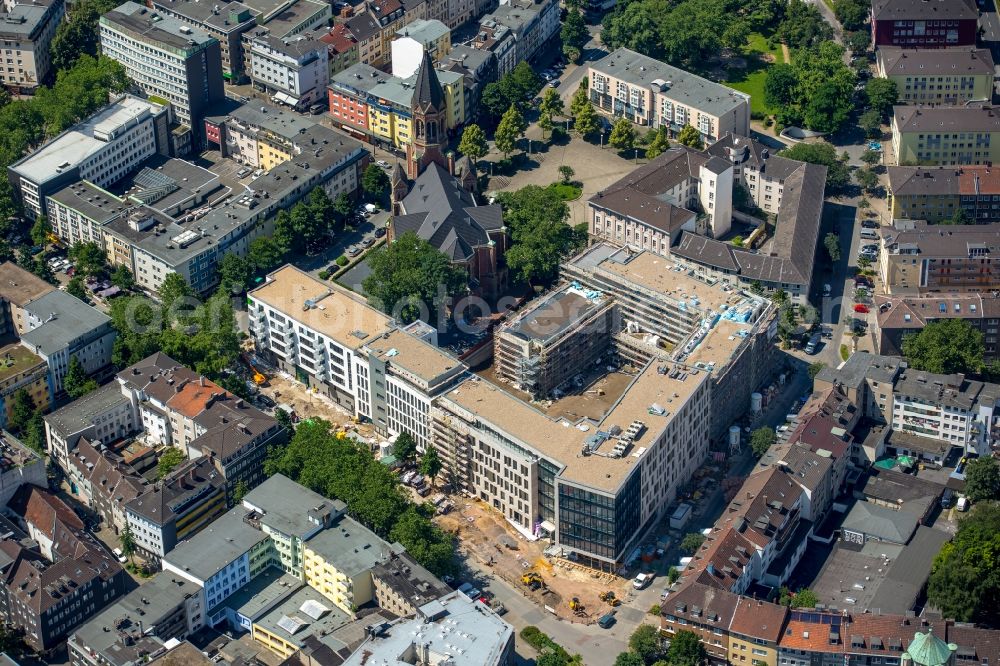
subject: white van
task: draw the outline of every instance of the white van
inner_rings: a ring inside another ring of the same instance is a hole
[[[860,233],[860,238],[868,240],[878,240],[879,236],[876,231],[869,229],[863,229]]]

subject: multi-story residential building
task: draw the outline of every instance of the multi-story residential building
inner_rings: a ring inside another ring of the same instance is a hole
[[[474,122],[478,116],[479,106],[483,90],[487,84],[497,80],[497,62],[493,53],[481,50],[468,45],[461,44],[453,47],[443,64],[442,69],[464,75],[463,85],[465,97],[464,108],[464,124]]]
[[[48,366],[44,359],[34,353],[21,343],[11,343],[0,348],[0,357],[3,361],[3,365],[0,369],[0,428],[6,428],[14,407],[16,394],[23,390],[27,392],[37,409],[47,410],[51,403],[52,392],[49,387],[49,377]]]
[[[224,98],[220,45],[218,39],[173,17],[164,17],[130,0],[100,18],[100,36],[102,53],[123,65],[129,78],[148,96],[161,103],[169,103],[178,121],[197,131],[201,128],[200,122],[208,108]]]
[[[250,66],[248,72],[255,86],[271,95],[274,100],[297,109],[303,109],[319,101],[325,101],[326,90],[329,80],[328,45],[306,33],[284,39],[276,37],[266,28],[260,28],[248,33]]]
[[[674,147],[588,199],[590,234],[616,244],[672,257],[705,278],[761,287],[768,291],[784,290],[797,303],[808,298],[822,213],[826,167],[771,156],[765,147],[748,139],[728,135],[705,152],[683,147]],[[763,211],[776,215],[774,237],[768,238],[763,222],[733,209],[734,187],[744,187]],[[748,240],[749,247],[737,247],[720,239],[729,233],[734,216],[758,227]]]
[[[3,541],[5,556],[0,575],[6,620],[9,625],[23,631],[24,640],[34,651],[46,653],[59,645],[73,629],[90,618],[125,592],[128,576],[111,554],[85,528],[81,520],[68,505],[48,491],[26,484],[15,494],[8,507],[36,545],[5,530]]]
[[[227,505],[226,479],[217,472],[210,457],[203,457],[196,460],[189,460],[173,470],[168,477],[125,504],[125,515],[139,554],[148,561],[158,562],[181,541],[195,534],[224,513]]]
[[[739,594],[744,594],[753,582],[778,587],[787,581],[804,553],[813,527],[813,523],[803,517],[804,496],[802,489],[787,472],[775,465],[751,474],[707,536],[705,543],[693,554],[693,558],[683,573],[684,578]]]
[[[423,451],[428,441],[428,414],[432,398],[452,386],[465,371],[465,366],[455,358],[410,334],[395,328],[388,317],[345,290],[325,284],[289,264],[269,275],[266,283],[249,293],[252,333],[258,352],[283,369],[303,369],[309,385],[360,417],[371,420],[379,432],[393,434],[409,432]]]
[[[28,330],[28,316],[24,309],[26,304],[54,290],[52,285],[10,261],[0,263],[0,335],[18,337]]]
[[[379,562],[371,568],[375,599],[378,607],[401,617],[409,617],[417,614],[420,607],[433,600],[446,596],[451,593],[451,589],[417,562],[406,552],[397,553],[395,547],[387,558]]]
[[[915,49],[938,49],[955,46],[975,46],[979,15],[974,0],[873,0],[870,21],[874,45],[878,47],[891,46]]]
[[[625,48],[621,48],[589,66],[589,96],[596,109],[608,115],[627,118],[634,123],[655,128],[664,126],[673,137],[686,125],[696,127],[707,145],[730,133],[749,136],[750,96]]]
[[[512,71],[518,63],[515,36],[511,28],[496,21],[489,17],[485,17],[480,23],[478,31],[471,44],[475,49],[492,53],[496,59],[497,67],[497,80]]]
[[[109,606],[73,632],[68,639],[67,644],[71,666],[123,666],[128,663],[136,663],[162,651],[169,640],[182,640],[198,626],[203,625],[206,610],[200,604],[197,585],[172,572],[162,572]]]
[[[566,285],[531,303],[496,330],[494,337],[494,371],[499,379],[511,381],[514,387],[537,398],[547,397],[586,367],[599,360],[607,350],[609,337],[615,328],[614,322],[616,311],[612,300],[599,292]]]
[[[424,50],[428,52],[435,66],[440,65],[450,52],[451,48],[450,28],[438,20],[419,20],[405,25],[397,31],[396,38],[391,43],[391,69],[393,76],[405,79],[415,74],[422,63]]]
[[[442,140],[452,135],[466,119],[465,108],[464,77],[462,73],[421,65],[415,74],[405,79],[386,74],[364,63],[350,67],[334,76],[329,87],[330,112],[338,126],[375,144],[396,149],[406,149],[414,140],[414,117],[424,97],[440,105],[443,127]],[[425,63],[431,62],[425,55]]]
[[[990,50],[971,47],[960,47],[934,50],[908,49],[893,47],[878,48],[877,65],[878,75],[895,82],[901,103],[958,105],[973,101],[991,101],[994,71],[994,63]]]
[[[995,292],[952,294],[945,293],[904,296],[875,296],[874,301],[877,307],[875,320],[872,332],[877,354],[901,356],[903,341],[906,336],[917,333],[933,321],[949,319],[962,319],[982,333],[984,348],[983,360],[989,363],[1000,359],[1000,348],[998,344],[998,329],[1000,325],[1000,301]]]
[[[651,252],[634,253],[600,242],[563,264],[562,273],[568,280],[613,299],[617,311],[612,332],[619,356],[644,363],[651,353],[671,349],[671,359],[711,374],[711,437],[718,438],[749,408],[748,396],[769,381],[772,363],[775,310],[766,299],[733,288],[723,283],[687,275],[685,270]]]
[[[329,32],[318,38],[328,46],[328,56],[329,76],[331,80],[335,75],[360,62],[360,56],[358,40],[354,36],[347,24],[343,23],[336,23]]]
[[[991,107],[960,106],[954,107],[895,106],[891,123],[893,153],[896,165],[988,165],[1000,160],[1000,115]]]
[[[354,14],[346,18],[345,22],[358,44],[359,62],[380,69],[387,67],[391,59],[391,42],[396,32],[404,26],[405,9],[399,0],[390,0],[376,3],[369,0],[357,8]]]
[[[65,0],[46,0],[42,2],[20,2],[16,0],[5,0],[0,7],[0,37],[9,53],[6,53],[6,65],[0,72],[0,83],[15,93],[29,93],[48,80],[53,70],[51,60],[50,45],[55,33],[65,14]]]
[[[81,437],[67,459],[68,467],[65,471],[72,493],[78,500],[97,514],[105,524],[117,534],[124,530],[127,523],[126,504],[148,491],[151,485],[136,469],[127,463],[121,454],[100,442],[91,443],[87,438]]]
[[[30,219],[45,213],[46,196],[73,182],[86,180],[100,187],[114,184],[139,167],[143,161],[158,153],[167,154],[169,150],[167,126],[169,112],[166,106],[132,96],[126,95],[65,131],[30,154],[8,167],[8,176]]]
[[[507,288],[507,274],[504,257],[510,242],[503,224],[502,210],[499,204],[480,205],[475,192],[475,175],[468,159],[462,159],[459,167],[449,161],[452,173],[436,163],[430,163],[409,188],[401,177],[393,180],[393,215],[388,224],[387,239],[390,243],[407,233],[413,233],[447,255],[455,266],[468,273],[472,292],[494,303]],[[455,176],[460,167],[461,173]]]
[[[121,388],[114,383],[110,383],[45,416],[47,448],[49,454],[68,474],[73,465],[68,460],[82,439],[95,443],[110,444],[133,434],[137,428],[128,398],[122,394]]]
[[[507,0],[480,20],[481,26],[493,27],[506,26],[514,37],[515,63],[533,61],[539,54],[545,45],[558,33],[560,25],[560,10],[559,3],[552,0]],[[473,4],[460,0],[456,4],[461,8],[462,16],[448,24],[453,28],[469,19],[474,9]]]
[[[436,400],[432,412],[435,447],[455,477],[452,483],[494,507],[518,531],[531,536],[548,536],[563,555],[598,569],[613,570],[620,566],[647,525],[656,522],[707,453],[710,387],[707,374],[678,366],[663,358],[654,358],[639,371],[606,413],[585,418],[561,412],[546,414],[492,383],[472,377]],[[651,485],[642,479],[660,479]]]
[[[436,663],[452,658],[457,652],[465,663],[486,666],[510,666],[515,663],[513,629],[483,604],[470,600],[461,593],[454,590],[448,595],[418,608],[416,617],[400,619],[379,628],[343,662],[344,666],[357,666],[395,659],[402,654],[424,654],[426,663]],[[430,636],[441,627],[449,627],[447,642],[422,642],[418,635],[425,630]]]
[[[110,317],[75,297],[61,290],[54,290],[25,304],[27,330],[21,336],[21,343],[45,361],[48,367],[48,384],[52,401],[63,392],[65,379],[71,359],[75,357],[89,376],[111,365],[112,352],[117,333],[112,326]]]
[[[1000,174],[990,166],[947,166],[937,167],[891,166],[887,168],[888,178],[887,197],[889,214],[893,220],[900,219],[920,220],[932,223],[951,222],[957,220],[981,224],[1000,222]]]
[[[921,294],[931,292],[955,293],[988,292],[1000,286],[1000,275],[996,269],[998,243],[1000,243],[1000,224],[935,226],[913,221],[897,221],[892,228],[884,228],[881,232],[879,267],[880,277],[887,294],[894,295]]]
[[[33,485],[43,489],[48,487],[47,476],[44,459],[36,452],[27,447],[7,431],[0,431],[0,455],[2,455],[2,464],[0,464],[0,505],[6,506],[21,485]]]

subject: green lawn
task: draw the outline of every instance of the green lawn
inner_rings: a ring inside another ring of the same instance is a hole
[[[582,188],[578,185],[574,184],[554,183],[548,187],[557,193],[563,201],[571,201],[579,198],[582,193]]]
[[[742,52],[749,62],[746,70],[738,73],[738,77],[724,82],[728,86],[745,93],[751,95],[751,110],[756,113],[766,114],[775,112],[764,105],[763,91],[767,68],[771,65],[761,57],[769,53],[776,63],[783,63],[784,59],[780,43],[775,43],[774,49],[768,47],[767,38],[759,33],[751,33],[748,43]]]

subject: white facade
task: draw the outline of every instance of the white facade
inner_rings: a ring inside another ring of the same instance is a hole
[[[285,41],[266,35],[252,38],[250,49],[250,74],[255,84],[276,96],[278,100],[294,106],[305,106],[324,100],[329,79],[328,52],[326,44],[317,40],[297,38]],[[290,100],[279,98],[278,93],[289,96]]]
[[[35,89],[48,77],[52,69],[50,44],[65,14],[65,0],[51,0],[45,3],[4,0],[2,4],[3,16],[0,16],[0,38],[5,44],[6,67],[0,68],[0,84],[12,89],[26,91]]]

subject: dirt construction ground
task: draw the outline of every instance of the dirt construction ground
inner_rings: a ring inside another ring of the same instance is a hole
[[[613,591],[624,603],[628,581],[610,574],[597,572],[561,559],[549,559],[542,555],[546,542],[531,542],[508,527],[502,516],[478,500],[455,496],[456,510],[435,519],[442,528],[458,533],[463,556],[474,558],[486,566],[492,561],[491,570],[537,604],[553,609],[557,615],[566,620],[588,624],[593,623],[609,610],[610,606],[598,598],[601,591]],[[546,585],[540,591],[532,591],[521,582],[521,576],[528,571],[533,571],[540,575]],[[584,613],[577,615],[569,607],[569,601],[575,596],[584,607]],[[517,548],[511,549],[501,544],[516,542]]]

